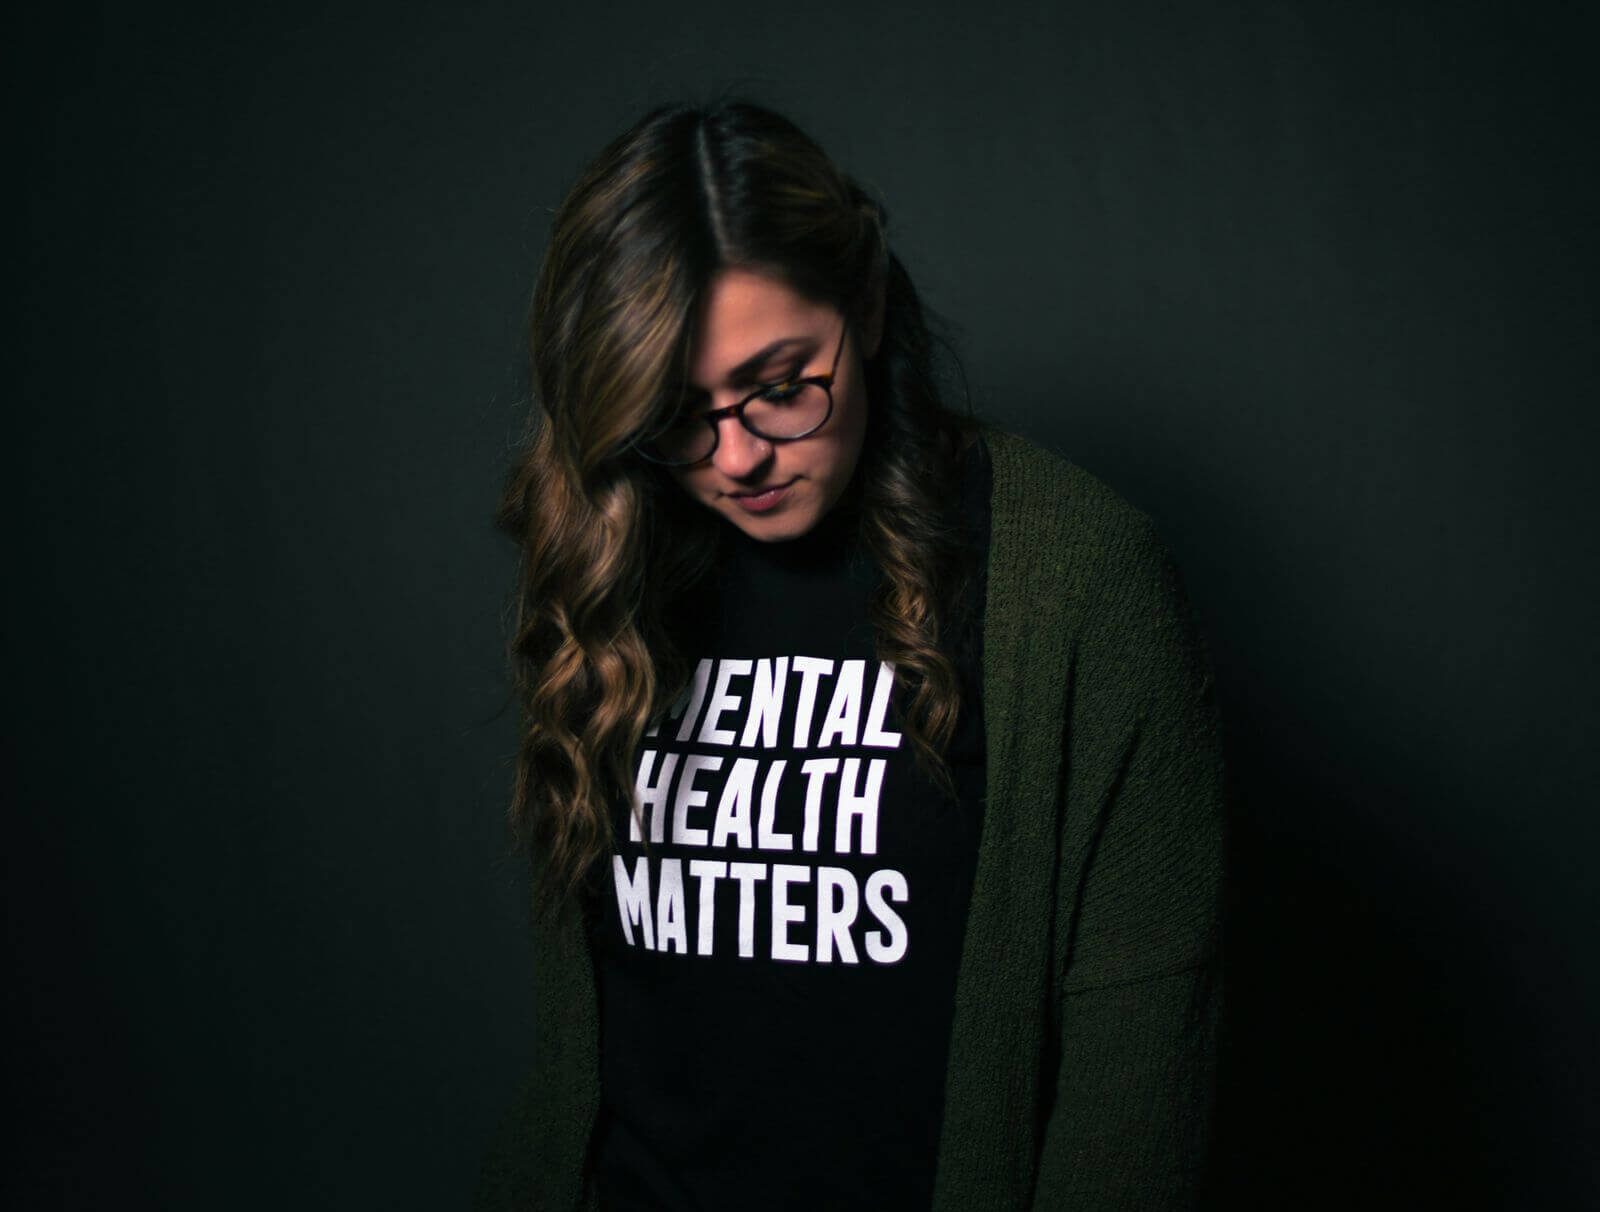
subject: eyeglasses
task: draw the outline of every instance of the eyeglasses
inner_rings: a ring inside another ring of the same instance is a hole
[[[718,447],[721,419],[732,415],[752,435],[771,442],[791,441],[813,434],[828,421],[833,407],[832,388],[849,325],[844,325],[829,373],[795,378],[764,385],[734,405],[680,418],[665,430],[637,444],[638,452],[650,461],[667,466],[686,466],[708,459]]]

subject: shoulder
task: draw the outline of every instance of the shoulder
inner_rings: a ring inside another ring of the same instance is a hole
[[[1094,584],[1129,576],[1147,580],[1154,574],[1159,580],[1170,561],[1151,517],[1091,473],[1061,455],[1023,437],[988,427],[982,432],[992,465],[991,512],[991,561],[1015,568],[1028,581],[1048,580],[1079,601]]]
[[[1025,526],[1030,522],[1071,523],[1074,537],[1092,540],[1100,535],[1151,528],[1151,519],[1100,479],[1067,458],[1028,439],[998,429],[986,428],[982,435],[990,453],[993,470],[993,508],[1004,513],[1008,525]]]
[[[989,572],[996,636],[1010,636],[1013,666],[1036,664],[1065,675],[1063,662],[1076,665],[1086,693],[1101,703],[1133,704],[1134,715],[1154,711],[1201,711],[1211,682],[1210,663],[1176,561],[1152,519],[1096,477],[1061,456],[1015,435],[985,430],[994,472]],[[1111,714],[1133,719],[1122,707],[1105,707]]]

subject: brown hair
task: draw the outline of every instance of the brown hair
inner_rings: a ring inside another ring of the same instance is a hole
[[[886,240],[884,211],[789,120],[744,101],[656,109],[606,147],[579,178],[556,214],[533,300],[530,346],[537,411],[500,503],[497,524],[518,542],[522,559],[508,651],[523,717],[510,815],[518,838],[531,852],[541,910],[568,901],[612,847],[610,805],[632,796],[632,761],[643,733],[680,691],[690,673],[665,624],[673,605],[714,563],[726,523],[695,502],[629,444],[660,426],[687,370],[694,315],[712,276],[731,265],[759,269],[859,324],[877,291],[884,291],[883,336],[867,366],[868,435],[857,470],[862,537],[883,573],[869,606],[879,658],[893,663],[917,760],[948,790],[951,782],[941,755],[954,729],[960,697],[955,664],[942,644],[966,573],[952,510],[957,453],[975,423],[941,404],[929,328],[917,292]]]

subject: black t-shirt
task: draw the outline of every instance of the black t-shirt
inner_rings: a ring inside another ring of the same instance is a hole
[[[642,746],[635,765],[640,821],[617,806],[617,847],[590,919],[600,1010],[601,1111],[594,1148],[602,1205],[612,1209],[927,1208],[932,1194],[955,982],[980,833],[984,775],[981,687],[981,572],[988,539],[989,463],[981,440],[963,457],[962,514],[974,552],[974,570],[955,644],[964,698],[948,758],[958,798],[944,797],[915,764],[889,667],[877,660],[866,605],[880,574],[855,538],[856,514],[843,504],[800,540],[764,545],[729,527],[724,556],[689,602],[677,637],[697,671],[689,690]]]

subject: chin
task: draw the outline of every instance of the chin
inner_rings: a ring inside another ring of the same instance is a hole
[[[730,502],[726,508],[716,508],[729,523],[755,539],[776,544],[787,539],[797,539],[822,519],[812,500],[795,500],[791,508],[779,508],[770,513],[748,513]]]
[[[818,520],[810,509],[775,512],[767,515],[744,514],[737,506],[732,506],[728,511],[719,510],[728,522],[752,538],[765,542],[780,542],[797,538],[811,530]]]
[[[706,503],[726,521],[753,539],[764,542],[781,542],[798,538],[814,528],[827,509],[818,507],[822,499],[812,490],[815,486],[810,483],[796,485],[800,490],[776,509],[766,513],[749,513],[729,499],[711,499]]]

